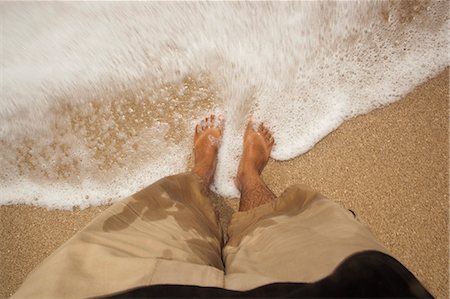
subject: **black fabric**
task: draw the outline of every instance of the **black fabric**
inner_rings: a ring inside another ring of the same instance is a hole
[[[211,287],[206,287],[179,285],[153,285],[126,291],[120,294],[116,294],[105,298],[434,298],[405,267],[395,259],[383,253],[375,251],[366,251],[354,254],[346,259],[328,276],[314,283],[274,283],[243,292]]]

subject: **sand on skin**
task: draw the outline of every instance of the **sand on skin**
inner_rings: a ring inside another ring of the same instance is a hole
[[[448,130],[448,105],[449,75],[447,70],[418,87],[402,100],[389,106],[348,121],[320,142],[309,152],[295,159],[284,162],[270,161],[263,175],[269,186],[279,195],[290,184],[301,183],[311,186],[356,212],[361,221],[368,224],[374,233],[396,257],[419,278],[432,294],[439,298],[448,298]],[[9,297],[19,286],[30,271],[55,249],[107,207],[95,207],[80,211],[53,211],[25,205],[0,206],[0,269],[0,297]],[[226,224],[226,219],[238,205],[235,199],[221,200],[215,197],[215,202]]]

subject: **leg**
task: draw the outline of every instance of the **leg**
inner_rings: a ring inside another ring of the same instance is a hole
[[[260,205],[271,202],[275,199],[275,196],[271,190],[265,184],[261,177],[261,173],[268,161],[274,140],[269,130],[261,124],[256,128],[254,122],[249,122],[244,135],[244,147],[243,152],[235,182],[237,187],[241,193],[239,211],[246,211],[254,208]]]
[[[213,208],[204,192],[213,178],[215,164],[222,128],[211,122],[212,117],[205,119],[197,129],[194,148],[196,159],[193,173],[181,174],[164,178],[109,208],[59,248],[30,273],[13,298],[87,298],[101,296],[141,286],[160,284],[178,284],[223,287],[223,264],[221,258],[222,237],[221,230]]]
[[[330,274],[342,260],[354,253],[366,250],[375,250],[386,252],[385,248],[375,239],[366,226],[358,222],[350,212],[337,204],[305,186],[291,186],[277,199],[261,179],[260,175],[268,159],[273,143],[270,132],[261,124],[256,130],[250,122],[244,137],[244,150],[235,183],[241,192],[240,212],[234,214],[228,228],[229,239],[222,252],[226,270],[225,288],[237,290],[248,290],[266,284],[277,282],[314,282]]]

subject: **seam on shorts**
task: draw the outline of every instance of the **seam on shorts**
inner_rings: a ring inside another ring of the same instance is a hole
[[[155,265],[153,269],[153,271],[148,281],[148,285],[152,285],[153,278],[156,272],[159,265],[160,261],[159,259],[156,259],[156,261]]]
[[[226,275],[225,271],[225,267],[224,265],[224,270],[222,270],[222,288],[225,288],[225,279]]]

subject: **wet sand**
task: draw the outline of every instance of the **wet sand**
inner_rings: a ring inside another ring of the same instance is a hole
[[[418,87],[402,100],[389,106],[350,120],[320,142],[309,152],[295,159],[284,162],[270,161],[264,173],[264,178],[276,194],[280,194],[287,186],[296,183],[308,184],[347,207],[355,211],[362,222],[366,223],[397,259],[410,269],[433,295],[439,298],[448,298],[448,268],[449,264],[448,239],[448,105],[449,77],[448,70]],[[0,286],[0,297],[9,297],[19,286],[29,272],[55,249],[107,207],[106,206],[90,208],[82,211],[49,211],[45,209],[21,205],[0,207]],[[227,217],[237,206],[236,200],[228,199],[219,205],[221,215]]]

